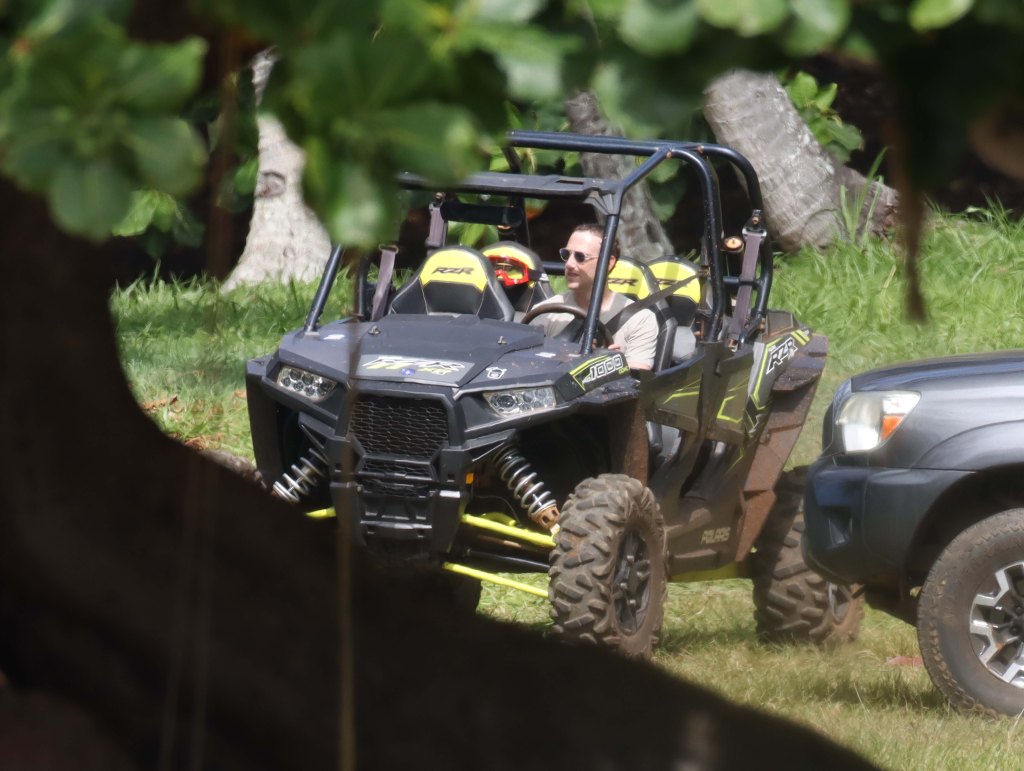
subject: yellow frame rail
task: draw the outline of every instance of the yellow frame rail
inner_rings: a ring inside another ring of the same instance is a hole
[[[465,524],[478,528],[487,530],[521,540],[544,547],[553,548],[555,544],[553,536],[528,530],[524,528],[506,525],[485,518],[467,514],[462,514],[461,521]]]
[[[444,563],[443,568],[448,571],[476,579],[493,583],[515,589],[547,599],[548,595],[547,591],[528,584],[501,576],[454,563]]]

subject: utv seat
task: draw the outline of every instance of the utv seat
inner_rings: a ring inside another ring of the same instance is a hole
[[[675,290],[666,299],[667,307],[677,323],[671,361],[680,361],[692,354],[696,347],[696,340],[692,330],[692,326],[701,298],[702,289],[697,266],[689,261],[679,257],[665,256],[650,262],[648,266],[660,288],[688,279],[692,279]]]
[[[535,252],[514,241],[500,241],[483,249],[482,253],[489,260],[506,295],[514,307],[517,320],[536,304],[554,296],[547,274],[543,270],[543,263]]]
[[[488,319],[513,321],[514,310],[488,259],[472,248],[452,246],[441,248],[431,253],[404,286],[399,289],[391,301],[389,313],[398,314],[469,314]]]
[[[644,264],[626,257],[619,257],[607,280],[607,285],[611,290],[625,295],[633,301],[641,300],[658,291],[658,284],[651,270]],[[656,372],[666,367],[671,363],[673,346],[677,323],[664,301],[660,301],[650,308],[654,312],[659,328],[654,361],[652,369]]]
[[[608,287],[634,301],[642,300],[659,290],[657,280],[647,265],[628,258],[619,257],[608,277]],[[677,322],[663,299],[651,307],[658,322],[659,329],[653,371],[657,372],[671,365],[674,340],[677,330]],[[663,460],[667,447],[674,448],[678,447],[679,430],[650,421],[646,421],[646,428],[651,468],[657,468]]]

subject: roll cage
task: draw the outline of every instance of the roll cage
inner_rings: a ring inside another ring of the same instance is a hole
[[[664,140],[632,140],[619,137],[517,130],[507,133],[505,153],[511,172],[477,172],[437,193],[431,205],[431,229],[426,246],[435,248],[444,245],[449,221],[500,225],[516,233],[516,240],[530,247],[525,198],[572,200],[588,204],[605,217],[604,236],[595,273],[595,281],[579,350],[585,355],[591,352],[625,193],[665,161],[678,160],[691,166],[699,180],[703,209],[703,231],[700,264],[703,279],[710,279],[709,325],[705,339],[718,340],[727,335],[740,346],[756,335],[765,317],[773,276],[773,256],[762,213],[763,205],[758,178],[750,162],[734,149],[715,144]],[[571,176],[557,174],[539,175],[522,173],[517,148],[632,156],[646,159],[622,179]],[[723,231],[718,176],[710,159],[726,161],[743,179],[752,211],[743,230],[745,244],[754,235],[753,247],[748,249],[740,275],[728,275],[722,251]],[[316,328],[341,261],[342,247],[333,249],[305,324],[307,332]],[[437,191],[438,186],[419,176],[403,172],[398,179],[401,186],[408,190]],[[505,204],[461,202],[457,197],[459,193],[506,197]],[[559,275],[565,270],[561,262],[544,262],[545,271]],[[371,262],[368,256],[360,266],[359,284],[365,284]],[[366,318],[365,297],[358,292],[356,316]],[[727,299],[727,291],[737,298],[735,304]],[[727,328],[723,320],[728,314],[732,322]]]

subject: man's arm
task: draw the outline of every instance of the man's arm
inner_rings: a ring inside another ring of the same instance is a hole
[[[655,314],[647,308],[635,314],[626,324],[623,330],[624,336],[622,347],[630,368],[636,370],[651,370],[653,366],[657,343],[659,329]]]

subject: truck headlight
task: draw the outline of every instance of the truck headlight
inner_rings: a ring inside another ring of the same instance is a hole
[[[875,449],[883,443],[894,433],[920,400],[920,394],[912,392],[882,391],[884,392],[859,392],[851,394],[842,404],[836,423],[841,434],[844,448],[848,452],[862,452]]]
[[[279,372],[276,381],[278,385],[317,403],[321,402],[328,397],[337,385],[336,381],[290,366],[283,366]]]
[[[487,392],[483,394],[485,399],[491,408],[498,414],[504,417],[509,417],[552,408],[556,406],[555,390],[550,386],[543,387]]]

